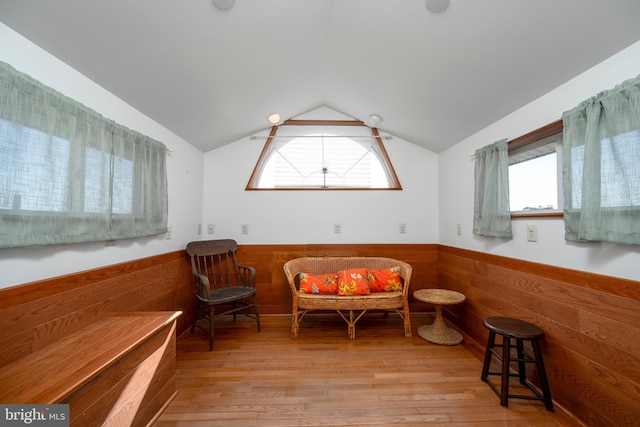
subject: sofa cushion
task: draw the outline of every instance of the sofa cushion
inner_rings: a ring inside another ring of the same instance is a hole
[[[338,280],[338,295],[342,296],[355,295],[369,295],[370,291],[367,271],[366,267],[357,269],[341,270],[337,272]]]
[[[337,294],[338,290],[337,277],[335,273],[317,275],[313,275],[306,273],[300,273],[300,279],[299,288],[300,292],[311,294]]]
[[[403,286],[402,284],[400,272],[400,267],[392,267],[387,269],[368,270],[368,278],[370,290],[372,292],[384,292],[401,291]]]

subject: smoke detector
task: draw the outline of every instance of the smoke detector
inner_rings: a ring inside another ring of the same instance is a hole
[[[213,5],[217,8],[221,10],[227,10],[231,9],[234,5],[235,4],[235,0],[212,0]]]
[[[438,13],[442,12],[446,10],[450,4],[450,0],[427,0],[425,1],[426,7],[429,11],[434,13]]]

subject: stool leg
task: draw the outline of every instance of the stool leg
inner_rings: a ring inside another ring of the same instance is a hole
[[[524,348],[522,339],[516,339],[517,357],[519,359],[518,364],[518,371],[520,384],[526,384],[526,371],[524,359]]]
[[[510,337],[503,336],[502,374],[501,377],[501,385],[500,404],[504,407],[508,406],[509,382],[510,358]]]
[[[538,339],[532,341],[533,350],[536,361],[536,366],[538,371],[538,375],[546,409],[549,411],[553,412],[554,409],[545,369],[543,359],[542,353]]]
[[[481,375],[481,381],[487,381],[487,377],[491,361],[492,352],[491,350],[493,349],[495,340],[495,332],[489,330],[489,336],[485,352],[483,367]]]

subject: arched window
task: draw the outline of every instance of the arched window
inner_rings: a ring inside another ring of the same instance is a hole
[[[247,186],[247,190],[288,189],[402,189],[382,142],[382,138],[376,128],[369,128],[360,121],[314,120],[287,120],[282,125],[273,127]]]

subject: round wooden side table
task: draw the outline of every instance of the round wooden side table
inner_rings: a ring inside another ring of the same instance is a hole
[[[436,313],[433,324],[420,326],[417,331],[419,336],[428,341],[436,344],[449,345],[455,345],[461,343],[463,339],[462,335],[457,331],[447,326],[442,315],[442,306],[462,303],[466,297],[461,293],[454,291],[442,289],[422,289],[414,292],[414,297],[420,301],[435,305]]]

